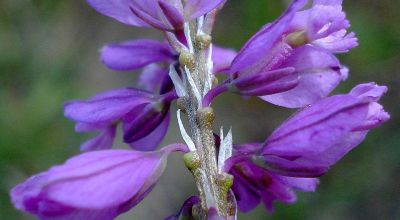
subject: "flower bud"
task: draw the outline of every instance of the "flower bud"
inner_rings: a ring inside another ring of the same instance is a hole
[[[193,55],[187,51],[183,51],[179,56],[179,62],[182,66],[186,66],[190,69],[193,69],[195,67],[195,63]]]
[[[196,36],[195,42],[197,47],[199,48],[197,49],[204,49],[208,48],[212,41],[212,37],[209,35],[205,34],[201,34],[201,35]]]
[[[139,203],[152,189],[165,169],[166,163],[166,156],[171,152],[167,151],[153,152],[143,152],[123,150],[106,150],[102,151],[95,151],[83,154],[72,158],[62,165],[54,167],[47,171],[34,176],[12,189],[11,194],[12,201],[16,208],[36,215],[42,219],[81,219],[90,220],[105,219],[110,220]]]

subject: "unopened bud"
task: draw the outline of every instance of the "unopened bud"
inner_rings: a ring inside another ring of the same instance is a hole
[[[207,107],[205,108],[199,109],[197,112],[197,120],[201,123],[210,126],[214,123],[215,117],[215,115],[213,109],[211,107]]]
[[[199,156],[196,151],[192,151],[190,152],[185,154],[183,157],[185,165],[188,169],[192,171],[198,169],[200,165],[200,160]]]
[[[195,65],[195,63],[194,58],[192,54],[186,51],[184,51],[180,54],[179,58],[179,62],[182,66],[186,66],[190,69],[193,69]]]
[[[233,184],[234,178],[233,176],[227,173],[221,173],[223,174],[218,174],[216,180],[217,184],[225,191],[223,192],[228,192],[230,188],[231,188]]]

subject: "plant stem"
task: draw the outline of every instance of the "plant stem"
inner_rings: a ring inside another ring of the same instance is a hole
[[[232,207],[228,200],[228,193],[230,186],[227,188],[225,182],[227,174],[218,172],[217,155],[217,150],[215,144],[213,128],[215,116],[212,107],[203,107],[202,103],[205,95],[211,88],[211,80],[212,78],[210,66],[212,66],[210,55],[212,48],[210,48],[211,41],[211,37],[203,33],[199,33],[198,28],[199,22],[192,22],[187,25],[185,30],[186,38],[191,40],[188,43],[190,48],[189,52],[182,53],[180,59],[181,69],[184,75],[186,72],[186,85],[187,95],[184,100],[183,104],[188,117],[189,124],[191,131],[191,137],[196,147],[196,158],[198,158],[198,166],[191,170],[195,178],[196,184],[200,195],[202,211],[199,215],[199,219],[207,219],[207,213],[210,208],[215,208],[220,216],[228,217],[232,215],[229,207]]]

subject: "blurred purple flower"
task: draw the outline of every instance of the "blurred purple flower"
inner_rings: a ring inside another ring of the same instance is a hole
[[[16,208],[35,215],[42,219],[83,219],[81,220],[113,219],[118,215],[129,210],[146,197],[154,187],[165,168],[167,157],[171,152],[178,151],[187,151],[186,147],[179,144],[175,144],[165,147],[162,151],[145,152],[122,150],[107,150],[85,153],[70,159],[63,165],[53,167],[47,171],[36,175],[12,189],[11,194],[12,201]]]

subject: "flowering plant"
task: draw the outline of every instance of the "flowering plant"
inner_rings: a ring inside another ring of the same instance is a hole
[[[42,219],[112,219],[134,207],[150,193],[165,169],[168,155],[175,152],[182,153],[186,166],[193,175],[199,194],[188,198],[180,211],[165,219],[236,219],[237,211],[248,212],[262,203],[267,210],[272,210],[274,201],[292,203],[296,201],[294,190],[314,191],[319,183],[318,177],[326,173],[330,167],[363,141],[369,131],[387,121],[390,117],[378,102],[388,88],[372,83],[366,83],[355,86],[348,94],[328,96],[348,75],[348,69],[342,65],[335,55],[346,52],[357,46],[357,39],[354,33],[346,33],[350,25],[342,9],[342,0],[314,0],[310,8],[305,8],[308,0],[294,0],[282,16],[261,28],[238,52],[213,45],[211,34],[217,14],[226,2],[222,0],[86,0],[94,9],[127,25],[156,28],[164,34],[165,41],[142,39],[107,45],[101,51],[101,60],[110,70],[127,71],[143,68],[139,83],[140,88],[124,88],[112,90],[99,94],[87,100],[74,100],[65,104],[65,116],[76,123],[76,132],[98,132],[99,134],[81,145],[82,154],[72,158],[63,164],[36,175],[11,190],[11,198],[16,208],[35,215]],[[297,112],[280,126],[262,143],[233,144],[233,130],[225,134],[222,128],[218,136],[214,131],[213,125],[215,116],[212,105],[216,97],[224,92],[231,92],[243,96],[255,96],[269,103],[286,108],[296,108]],[[184,144],[177,143],[158,148],[167,131],[171,115],[170,106],[174,103],[178,105],[177,117]],[[122,126],[123,140],[133,149],[129,150],[112,149],[118,125]],[[181,118],[182,113],[186,114],[190,133],[186,129]],[[225,79],[218,83],[217,75]]]

